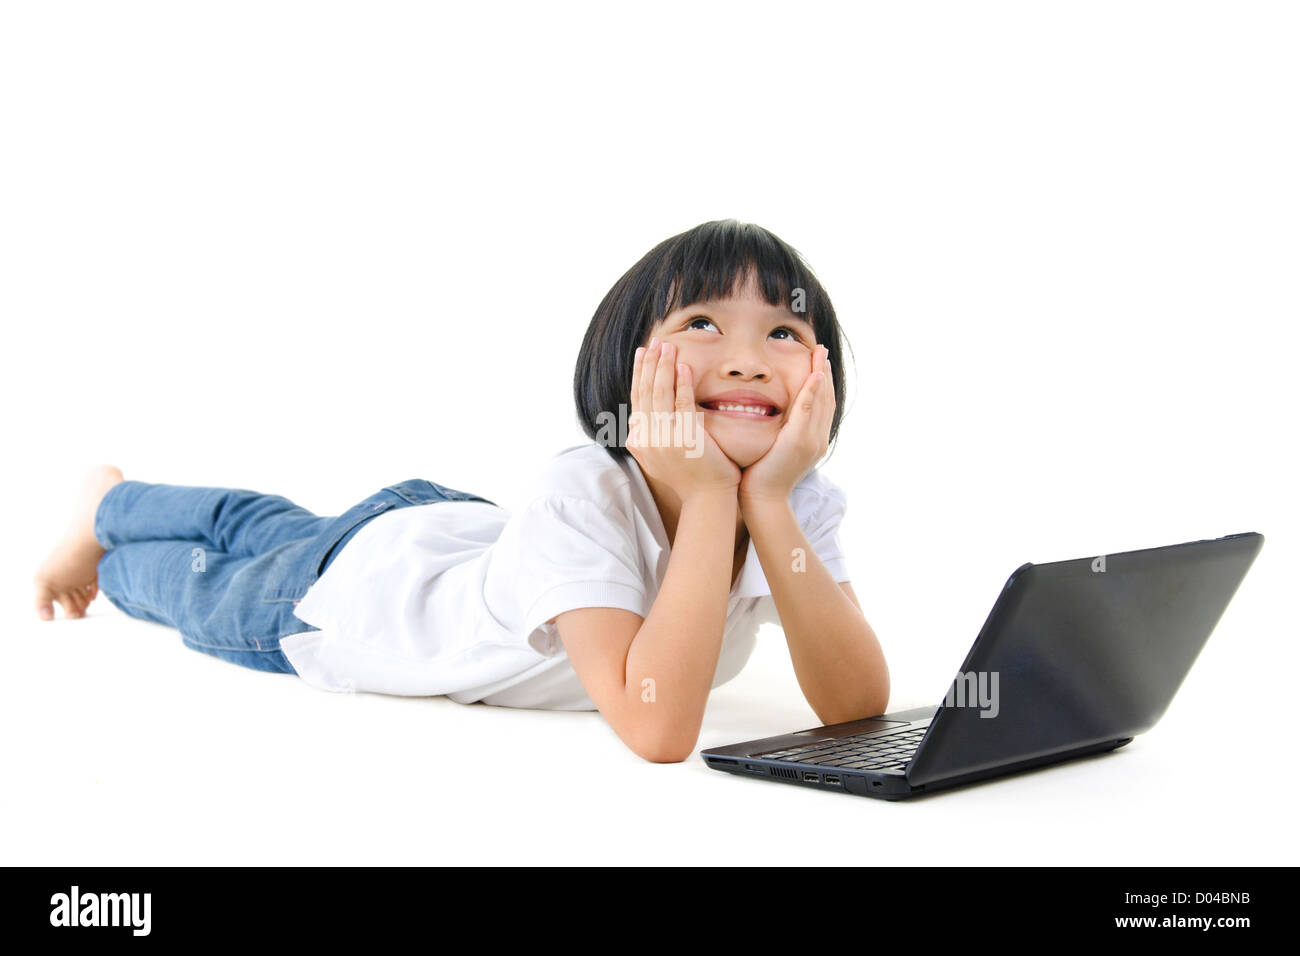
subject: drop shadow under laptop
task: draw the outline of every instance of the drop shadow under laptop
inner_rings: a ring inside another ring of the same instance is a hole
[[[1153,727],[1166,710],[1263,546],[1264,536],[1253,532],[1175,545],[1037,565],[1027,562],[1010,575],[941,704],[700,751],[709,767],[732,774],[894,800],[1114,749]]]

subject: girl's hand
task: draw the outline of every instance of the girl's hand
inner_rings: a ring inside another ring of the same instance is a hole
[[[744,470],[739,489],[740,504],[771,500],[788,501],[796,485],[807,475],[826,452],[829,442],[830,426],[835,412],[835,398],[827,349],[819,345],[812,359],[812,369],[790,409],[789,415],[772,446],[762,457]]]
[[[697,493],[720,491],[735,495],[741,479],[740,469],[720,448],[705,428],[694,397],[691,369],[685,364],[674,368],[675,346],[653,340],[650,347],[637,349],[634,364],[628,437],[625,446],[646,474],[668,485],[683,501]]]

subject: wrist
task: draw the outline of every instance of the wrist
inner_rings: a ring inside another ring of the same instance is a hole
[[[734,485],[729,487],[723,486],[694,488],[679,496],[684,507],[687,503],[698,502],[714,507],[726,504],[738,505],[738,488]]]
[[[737,498],[743,514],[754,514],[793,509],[790,500],[790,494],[782,495],[778,493],[741,493]]]
[[[750,468],[742,473],[742,478],[738,487],[738,498],[742,504],[750,503],[756,505],[765,506],[772,503],[787,502],[793,493],[794,486],[797,482],[783,480],[780,476],[761,475]]]
[[[737,496],[743,505],[767,506],[772,505],[786,505],[794,492],[794,488],[760,488],[756,485],[746,486],[743,480],[737,491]]]

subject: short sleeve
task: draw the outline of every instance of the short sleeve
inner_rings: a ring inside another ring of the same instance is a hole
[[[841,525],[847,509],[847,497],[840,487],[822,475],[812,490],[814,494],[808,496],[809,512],[802,526],[809,543],[834,580],[841,582],[851,580],[840,538]]]
[[[603,510],[591,501],[577,498],[551,495],[535,499],[519,514],[513,584],[522,616],[522,628],[529,644],[539,653],[551,657],[563,650],[555,627],[547,622],[560,613],[583,607],[610,607],[624,609],[645,617],[649,610],[633,522],[616,509]]]

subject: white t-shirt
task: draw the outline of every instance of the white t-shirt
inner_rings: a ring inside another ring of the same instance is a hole
[[[303,680],[320,689],[418,696],[445,695],[458,702],[557,710],[596,710],[568,659],[553,620],[561,612],[584,607],[617,607],[647,617],[667,571],[670,549],[660,514],[638,463],[631,456],[621,462],[597,443],[560,451],[534,482],[525,506],[514,514],[486,502],[452,501],[405,507],[382,514],[363,525],[297,605],[295,616],[320,630],[283,637],[280,647]],[[712,686],[717,687],[737,675],[751,655],[760,624],[780,622],[751,537],[743,569],[730,594],[723,642]],[[837,534],[846,504],[842,490],[814,470],[794,489],[790,502],[810,545],[836,581],[850,581]]]

